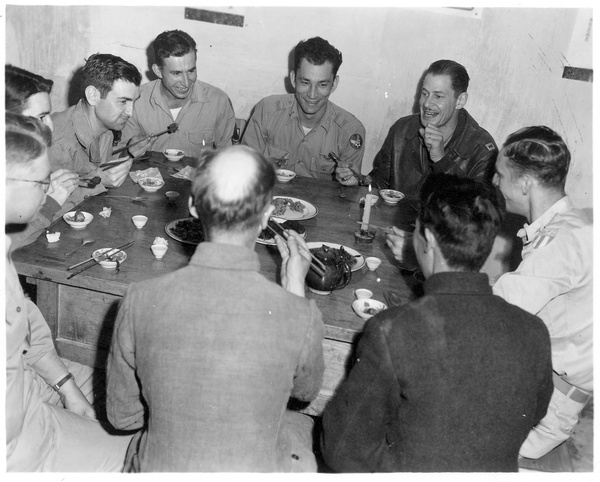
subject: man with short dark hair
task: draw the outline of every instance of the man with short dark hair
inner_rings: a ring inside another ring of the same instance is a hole
[[[337,164],[328,156],[331,151],[342,160],[344,164],[360,174],[364,149],[365,129],[361,122],[353,115],[329,101],[329,97],[337,88],[339,81],[338,70],[342,62],[342,53],[319,36],[298,43],[294,50],[294,68],[288,75],[296,94],[273,95],[266,97],[255,106],[242,139],[242,143],[254,148],[272,160],[277,165],[295,172],[300,176],[335,180],[345,185],[356,185],[357,181],[349,169],[342,178],[336,172]]]
[[[50,329],[37,306],[25,296],[11,258],[12,246],[10,236],[5,237],[6,256],[5,274],[6,386],[5,396],[6,410],[6,469],[10,472],[69,472],[122,471],[127,447],[132,437],[110,435],[97,420],[94,408],[93,370],[78,363],[62,359],[57,354]],[[51,135],[49,129],[36,119],[7,112],[5,138],[6,142],[5,223],[27,223],[35,214],[43,202],[51,182],[48,155],[48,141]]]
[[[502,275],[494,285],[494,292],[508,301],[541,318],[549,329],[552,346],[553,376],[554,389],[547,414],[531,432],[521,448],[520,456],[536,459],[544,455],[569,438],[593,389],[593,225],[585,212],[575,208],[569,196],[565,194],[565,184],[571,156],[566,144],[558,134],[545,126],[525,127],[507,137],[498,157],[494,181],[505,198],[507,211],[525,216],[528,222],[517,234],[523,239],[522,261],[515,271]]]
[[[113,131],[120,131],[133,113],[135,100],[139,97],[139,88],[141,76],[137,68],[119,57],[109,54],[94,54],[88,58],[83,68],[81,82],[82,96],[78,104],[51,116],[54,124],[53,143],[49,153],[52,170],[62,168],[69,169],[79,174],[80,178],[90,179],[99,175],[104,187],[118,187],[125,181],[133,160],[128,161],[110,169],[100,170],[101,166],[112,158],[113,142]],[[144,152],[149,144],[150,138],[133,147],[127,154],[132,158]]]
[[[494,295],[485,274],[479,272],[491,250],[501,222],[494,190],[474,180],[441,174],[441,179],[423,190],[420,210],[413,239],[415,252],[426,279],[423,298],[380,312],[367,321],[358,347],[356,363],[327,406],[323,416],[323,453],[326,463],[339,472],[361,472],[414,471],[418,472],[517,471],[519,448],[532,427],[544,416],[552,390],[550,343],[548,331],[540,319]]]
[[[371,176],[375,187],[380,189],[389,188],[401,191],[408,197],[417,198],[424,179],[432,173],[452,174],[491,182],[494,161],[497,154],[497,147],[491,135],[476,122],[464,108],[468,98],[467,90],[470,79],[465,68],[453,60],[439,60],[432,63],[425,72],[419,101],[420,113],[400,118],[391,128],[382,146],[374,161]]]
[[[259,260],[254,250],[256,237],[266,226],[274,207],[271,203],[275,176],[273,168],[262,155],[245,146],[235,146],[203,156],[192,184],[190,212],[201,221],[206,241],[199,244],[188,266],[166,275],[131,285],[120,304],[108,361],[107,409],[109,419],[116,428],[139,430],[130,447],[128,471],[181,471],[260,472],[317,470],[312,445],[312,420],[307,416],[285,409],[290,396],[306,402],[314,399],[320,390],[324,368],[322,345],[324,326],[315,301],[304,299],[304,280],[310,264],[299,251],[309,249],[297,233],[292,232],[287,242],[276,236],[276,242],[282,257],[281,287],[259,274]]]
[[[235,126],[235,115],[229,98],[225,92],[197,78],[197,52],[196,43],[190,35],[180,30],[163,31],[153,42],[154,60],[152,70],[158,79],[142,85],[139,99],[134,113],[123,130],[121,145],[125,145],[130,138],[142,135],[151,135],[165,130],[174,122],[178,124],[177,132],[163,135],[155,139],[151,149],[158,151],[170,148],[183,150],[187,156],[199,157],[204,149],[220,148],[231,146],[231,140]]]

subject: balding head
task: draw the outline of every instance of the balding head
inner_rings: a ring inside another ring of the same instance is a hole
[[[233,146],[220,151],[208,153],[201,160],[201,165],[197,168],[192,187],[193,204],[203,225],[207,237],[211,240],[211,233],[215,231],[231,231],[239,232],[255,230],[258,226],[265,211],[271,202],[273,188],[275,181],[275,174],[272,166],[263,155],[246,146]]]

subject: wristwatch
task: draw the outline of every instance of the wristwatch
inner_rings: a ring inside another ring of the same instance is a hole
[[[66,375],[55,384],[51,386],[53,389],[58,392],[63,385],[69,380],[74,378],[73,374],[69,372],[67,375]]]

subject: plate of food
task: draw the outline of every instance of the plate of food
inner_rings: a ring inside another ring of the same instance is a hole
[[[186,244],[197,245],[204,241],[204,235],[201,223],[197,218],[190,217],[175,220],[168,223],[165,227],[165,232],[172,238],[178,241]]]
[[[357,251],[349,247],[334,243],[324,242],[310,242],[306,244],[310,250],[320,248],[323,246],[340,251],[340,254],[348,259],[351,271],[356,271],[361,268],[365,265],[365,260],[363,256]]]
[[[304,220],[312,218],[316,216],[318,211],[315,206],[308,202],[294,197],[274,196],[272,203],[275,207],[275,211],[272,214],[273,217],[278,217],[287,220]]]
[[[273,217],[271,219],[280,225],[284,229],[290,229],[295,231],[304,238],[306,238],[306,230],[304,226],[297,221],[291,220],[287,220],[280,218]],[[276,244],[273,233],[268,229],[264,229],[259,235],[255,241],[260,244],[275,246]]]
[[[357,315],[366,320],[370,318],[376,314],[386,309],[387,309],[387,305],[379,301],[371,299],[358,299],[353,302],[352,305],[353,310],[355,311]]]

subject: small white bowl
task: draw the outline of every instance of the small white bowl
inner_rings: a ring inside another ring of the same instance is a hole
[[[132,220],[137,229],[142,229],[148,221],[148,217],[147,217],[143,215],[133,215]]]
[[[354,293],[356,297],[358,300],[363,299],[368,299],[372,297],[374,293],[370,290],[366,289],[359,288],[361,289],[356,289]]]
[[[163,244],[155,244],[151,246],[151,249],[156,259],[162,259],[164,255],[167,251],[168,250],[168,246]]]
[[[145,191],[150,192],[155,192],[159,190],[159,189],[165,185],[164,181],[158,178],[147,177],[145,178],[141,178],[138,183]]]
[[[285,169],[276,169],[275,174],[276,172],[276,177],[278,182],[285,183],[290,182],[295,176],[296,178],[296,173],[293,171]]]
[[[373,195],[372,193],[371,198],[371,206],[375,205],[377,202],[379,198],[377,195]],[[362,197],[359,201],[359,204],[364,204],[366,200],[366,197]]]
[[[64,214],[63,217],[64,221],[68,223],[73,229],[80,230],[84,229],[93,219],[94,217],[91,213],[81,211],[85,218],[85,221],[74,221],[73,219],[77,211],[72,211]]]
[[[180,193],[176,191],[167,191],[165,194],[169,201],[170,202],[172,202],[180,196]]]
[[[168,160],[174,162],[178,161],[183,158],[185,154],[184,151],[177,149],[166,149],[162,152]]]
[[[385,203],[393,205],[397,204],[401,200],[405,197],[403,193],[399,191],[390,189],[383,189],[378,191]]]
[[[370,318],[381,311],[387,309],[387,305],[379,301],[371,299],[359,299],[352,302],[352,307],[356,314],[362,318],[366,320]],[[370,310],[378,310],[375,312],[367,312]]]
[[[101,266],[107,269],[115,269],[117,266],[117,262],[122,263],[127,258],[127,254],[123,251],[119,251],[114,255],[102,261],[98,261]],[[115,248],[102,248],[93,252],[92,257],[97,260],[101,255],[110,250],[117,251]]]
[[[366,257],[365,261],[369,270],[373,271],[377,269],[380,265],[381,264],[381,260],[379,258],[375,257]]]

